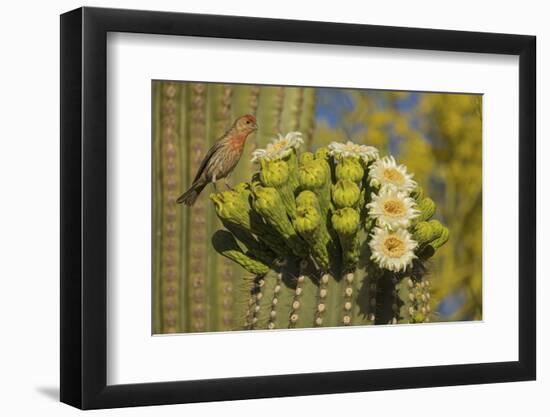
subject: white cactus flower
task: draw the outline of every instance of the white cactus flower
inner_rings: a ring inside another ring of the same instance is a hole
[[[418,246],[417,242],[413,240],[409,232],[405,229],[399,229],[396,231],[391,231],[376,226],[373,230],[369,244],[372,252],[371,259],[377,263],[380,267],[395,272],[405,271],[417,257],[414,253],[414,249]]]

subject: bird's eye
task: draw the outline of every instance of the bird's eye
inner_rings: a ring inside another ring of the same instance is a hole
[[[249,124],[251,123],[250,120],[247,120],[246,123]]]

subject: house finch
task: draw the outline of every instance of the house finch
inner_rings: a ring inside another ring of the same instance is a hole
[[[195,178],[190,188],[177,199],[177,203],[183,203],[188,206],[192,206],[201,192],[209,182],[215,183],[219,179],[225,178],[234,170],[242,155],[247,137],[253,132],[257,130],[256,118],[252,115],[244,115],[236,120],[231,127],[210,149],[202,161]]]

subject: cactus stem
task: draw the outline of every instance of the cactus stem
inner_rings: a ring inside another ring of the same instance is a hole
[[[289,328],[295,328],[297,323],[300,316],[301,311],[304,309],[302,305],[302,300],[304,292],[304,287],[306,282],[306,278],[305,274],[308,264],[307,260],[304,259],[300,261],[299,269],[300,269],[299,275],[296,281],[296,287],[294,295],[291,306],[289,321]]]
[[[179,241],[177,237],[180,227],[179,221],[181,218],[176,209],[175,199],[177,198],[178,186],[178,149],[176,145],[177,129],[176,101],[179,89],[175,83],[162,83],[162,116],[161,120],[162,128],[161,138],[162,142],[162,156],[163,160],[162,167],[163,180],[162,189],[163,195],[162,258],[161,275],[163,333],[174,333],[180,330],[179,301],[180,287]]]
[[[354,300],[354,287],[355,275],[353,272],[349,272],[344,275],[343,279],[344,289],[344,293],[343,314],[342,321],[343,325],[347,326],[352,324],[352,312]]]
[[[277,307],[279,303],[279,298],[281,293],[281,289],[283,284],[282,277],[282,272],[277,272],[276,284],[273,290],[273,294],[271,302],[270,311],[268,321],[267,328],[271,330],[276,328],[277,311]]]
[[[189,271],[190,295],[189,299],[191,316],[191,331],[198,332],[205,331],[208,323],[207,300],[207,285],[205,271],[208,271],[206,226],[207,214],[204,198],[199,198],[190,211],[188,230],[193,230],[193,235],[188,242],[190,264]],[[190,138],[189,173],[191,177],[195,174],[206,152],[206,127],[205,120],[206,86],[200,82],[191,84],[190,104],[191,112],[189,130]]]

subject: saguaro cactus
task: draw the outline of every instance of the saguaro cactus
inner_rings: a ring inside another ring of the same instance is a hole
[[[256,148],[263,147],[275,133],[282,129],[313,131],[314,89],[274,87],[269,86],[153,81],[153,250],[153,333],[166,333],[233,330],[241,325],[241,313],[249,298],[248,290],[250,286],[248,273],[230,258],[219,255],[210,242],[211,238],[220,227],[228,227],[241,243],[244,239],[250,245],[256,242],[255,254],[263,253],[262,262],[272,263],[276,256],[269,245],[278,245],[281,251],[287,250],[285,243],[274,231],[273,226],[263,224],[263,219],[254,212],[253,225],[256,234],[268,229],[272,234],[259,243],[256,235],[250,234],[242,226],[238,231],[233,225],[221,223],[205,191],[191,208],[176,205],[175,198],[188,188],[202,159],[208,150],[230,126],[233,121],[244,114],[256,114],[261,130],[247,141],[244,154],[249,155]],[[231,180],[233,184],[250,179],[254,166],[249,157],[243,157],[233,173]],[[275,175],[270,183],[266,177],[266,188],[276,188],[285,202],[294,203],[294,190],[279,184]],[[295,169],[290,173],[297,184]]]
[[[423,192],[405,166],[397,164],[393,156],[379,158],[376,148],[352,143],[333,143],[312,153],[297,154],[303,141],[300,133],[292,132],[276,139],[265,148],[255,150],[252,159],[259,164],[259,171],[247,182],[240,183],[234,190],[210,194],[217,214],[226,228],[215,233],[211,241],[216,251],[241,266],[253,276],[245,287],[247,303],[242,308],[242,329],[264,329],[333,326],[360,324],[416,323],[430,320],[430,283],[426,278],[426,261],[448,240],[449,230],[436,220],[431,220],[436,206]]]

